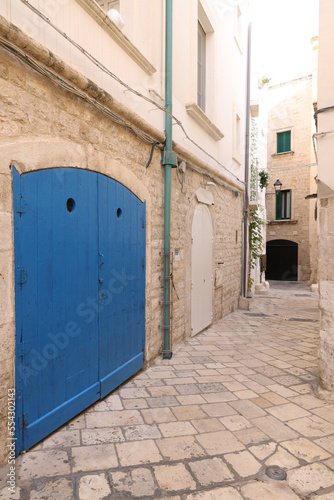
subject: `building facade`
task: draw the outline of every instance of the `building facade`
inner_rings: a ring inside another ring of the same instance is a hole
[[[168,354],[172,355],[172,344],[197,333],[237,308],[242,282],[242,229],[244,198],[244,135],[246,116],[247,2],[226,5],[212,0],[174,2],[172,19],[173,35],[172,79],[173,151],[165,150],[165,44],[166,20],[165,2],[153,0],[111,2],[107,5],[93,0],[3,1],[0,8],[0,93],[2,102],[0,156],[1,220],[1,328],[2,348],[0,353],[1,415],[6,414],[9,390],[16,389],[16,418],[17,452],[28,448],[115,387],[166,349],[166,278],[170,284]],[[165,165],[171,163],[170,268],[166,277],[164,247],[165,231]],[[6,461],[8,432],[7,419],[0,419],[0,464]]]
[[[334,281],[333,238],[334,218],[334,175],[332,166],[334,146],[334,74],[332,70],[334,61],[334,57],[332,49],[334,41],[334,35],[331,26],[331,20],[334,13],[334,4],[329,0],[320,0],[320,13],[319,24],[317,98],[315,105],[315,119],[317,128],[315,138],[318,161],[318,208],[319,216],[318,220],[319,242],[319,287],[321,320],[320,325],[320,383],[323,388],[333,393],[334,389]]]
[[[312,91],[312,76],[302,78],[270,87],[265,90],[265,108],[268,116],[267,135],[267,168],[269,176],[266,195],[267,215],[267,279],[294,281],[306,281],[310,283],[317,283],[317,269],[318,247],[317,243],[316,182],[317,167],[312,140],[314,129]],[[279,180],[278,186],[273,185]]]

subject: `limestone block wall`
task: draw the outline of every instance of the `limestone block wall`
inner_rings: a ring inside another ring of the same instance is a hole
[[[0,365],[0,464],[4,463],[7,453],[6,445],[7,433],[7,390],[14,387],[15,331],[14,261],[12,182],[11,164],[21,173],[52,167],[76,167],[100,172],[120,182],[146,202],[147,237],[146,246],[146,325],[145,358],[147,363],[158,355],[162,344],[163,328],[163,211],[164,171],[161,165],[160,151],[156,148],[150,167],[145,167],[151,151],[151,145],[140,139],[130,131],[113,122],[90,104],[71,94],[34,70],[6,50],[0,48],[0,95],[1,103],[0,126],[0,221],[2,237],[0,241],[0,318],[1,336]],[[213,223],[213,322],[236,309],[241,288],[242,216],[243,194],[235,195],[236,190],[225,186],[217,179],[211,188],[215,205],[209,207]],[[191,238],[192,218],[197,202],[194,192],[211,178],[204,172],[195,171],[196,165],[188,162],[185,179],[182,187],[177,178],[175,168],[172,172],[172,199],[171,248],[174,253],[173,262],[175,288],[173,310],[173,343],[190,336],[191,262]],[[217,268],[221,273],[223,286],[215,287],[214,280]],[[175,259],[175,250],[179,251],[179,258]]]
[[[268,221],[267,236],[267,241],[282,239],[290,240],[298,244],[298,279],[316,283],[317,279],[317,263],[318,249],[315,206],[315,199],[304,199],[308,195],[316,193],[316,187],[315,178],[317,171],[315,156],[312,144],[312,135],[314,131],[312,88],[312,77],[308,76],[269,88],[267,93],[268,119],[268,139],[267,166],[269,174],[269,184],[267,190],[267,217]],[[274,192],[274,182],[278,179],[282,182],[282,190],[292,190],[291,215],[291,220],[276,221],[276,198]],[[291,152],[277,154],[277,133],[286,130],[291,130]]]

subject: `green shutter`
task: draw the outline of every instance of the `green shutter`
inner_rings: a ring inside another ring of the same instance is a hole
[[[276,220],[281,220],[282,216],[282,192],[280,191],[276,193]]]
[[[292,197],[292,190],[289,190],[289,218],[291,221],[291,213]]]
[[[282,133],[277,133],[277,153],[282,153],[291,151],[291,131],[289,130],[290,131],[280,132]]]

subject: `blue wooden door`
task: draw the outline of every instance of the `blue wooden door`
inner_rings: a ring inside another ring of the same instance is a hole
[[[92,172],[70,168],[46,170],[20,175],[13,169],[14,227],[15,257],[17,443],[17,453],[29,448],[94,402],[108,393],[141,368],[143,363],[145,303],[145,205],[123,186],[105,176]]]

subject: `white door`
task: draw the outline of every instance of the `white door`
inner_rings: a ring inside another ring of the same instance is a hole
[[[191,302],[191,336],[195,335],[201,331],[212,323],[212,225],[211,216],[208,207],[203,204],[199,204],[196,209],[194,214],[192,228],[192,258],[191,263],[192,269],[191,273],[192,277]]]

